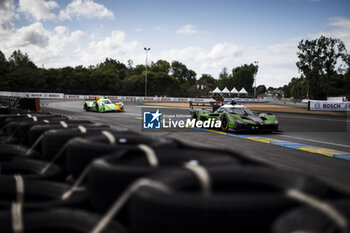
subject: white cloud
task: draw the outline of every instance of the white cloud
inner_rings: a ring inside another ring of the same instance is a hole
[[[154,55],[155,59],[165,59],[169,61],[178,60],[182,62],[192,69],[197,72],[197,77],[204,73],[208,73],[217,79],[223,67],[227,67],[230,70],[235,67],[245,64],[249,64],[255,61],[259,61],[259,70],[257,76],[257,85],[263,84],[267,86],[279,87],[289,83],[291,78],[301,76],[295,63],[298,61],[297,54],[297,48],[298,44],[302,39],[306,39],[310,40],[318,38],[322,35],[329,37],[341,39],[349,50],[350,48],[350,18],[337,17],[329,19],[328,25],[331,28],[314,34],[304,35],[299,37],[287,39],[278,43],[265,46],[242,46],[230,43],[220,43],[216,44],[209,50],[198,47],[190,47],[179,49],[172,49],[167,51],[163,51],[158,55]]]
[[[107,37],[102,40],[97,41],[93,41],[89,43],[88,48],[76,52],[76,54],[84,65],[96,64],[103,61],[107,57],[114,58],[126,62],[133,54],[140,47],[138,41],[129,41],[131,42],[126,41],[126,36],[124,32],[118,31],[113,31],[110,36]]]
[[[13,35],[13,36],[12,40],[7,44],[11,46],[11,47],[18,48],[26,47],[30,46],[35,47],[45,48],[49,43],[50,38],[49,37],[49,32],[44,29],[42,24],[38,22],[37,22],[28,26],[18,29]]]
[[[73,0],[65,9],[60,11],[59,16],[62,19],[67,19],[71,20],[72,17],[77,17],[77,18],[81,17],[90,19],[93,18],[103,19],[104,18],[111,19],[115,18],[113,12],[107,9],[104,5],[97,3],[96,3],[92,0]]]
[[[5,36],[10,31],[14,28],[14,26],[11,22],[16,16],[15,12],[14,11],[15,7],[14,2],[13,0],[1,0],[0,3],[0,36]]]
[[[6,37],[0,37],[1,43],[1,49],[7,57],[11,55],[13,51],[19,49],[24,53],[28,53],[31,60],[39,66],[44,65],[50,67],[59,67],[73,64],[72,55],[73,48],[80,46],[81,41],[77,42],[85,33],[80,30],[69,32],[68,28],[64,26],[56,26],[52,31],[45,29],[41,22],[35,22],[33,24],[9,31]],[[79,63],[79,60],[75,61]]]
[[[39,66],[44,63],[46,67],[56,67],[82,65],[86,66],[100,63],[107,57],[111,57],[126,63],[128,59],[133,59],[136,64],[143,64],[145,60],[145,54],[139,41],[129,41],[123,31],[113,31],[109,36],[99,34],[97,29],[87,33],[80,30],[70,31],[67,26],[59,25],[50,30],[45,28],[39,21],[17,29],[10,23],[17,17],[13,0],[0,0],[0,33],[1,49],[8,57],[14,50],[19,49],[29,54],[30,58]],[[187,67],[197,72],[197,77],[204,73],[210,74],[217,78],[223,67],[227,67],[229,71],[233,68],[245,64],[249,64],[255,61],[259,61],[259,71],[257,77],[257,85],[262,84],[278,87],[288,83],[292,77],[299,76],[296,65],[297,59],[297,45],[301,39],[314,39],[322,35],[342,39],[349,50],[350,46],[350,18],[329,18],[328,29],[318,33],[287,39],[278,43],[267,46],[244,46],[230,42],[222,42],[214,44],[209,48],[194,46],[157,52],[153,49],[149,54],[149,58],[154,61],[161,59],[169,61],[177,60],[184,63]],[[113,13],[103,6],[92,1],[75,0],[60,12],[59,17],[69,19],[77,17],[100,18],[113,18]],[[52,2],[45,14],[32,11],[22,7],[22,12],[37,20],[50,19],[51,11],[55,6]],[[187,24],[176,31],[180,34],[198,33],[194,25]],[[157,26],[153,30],[164,30],[163,26]],[[48,3],[50,1],[37,1],[36,4]]]
[[[195,34],[199,32],[196,30],[194,25],[188,24],[186,25],[185,25],[180,28],[175,32],[178,34]]]
[[[197,72],[197,79],[204,73],[211,74],[214,78],[218,78],[219,74],[224,66],[230,71],[234,68],[244,64],[249,64],[259,60],[259,71],[257,77],[257,85],[262,84],[269,86],[279,87],[287,83],[293,77],[297,76],[298,74],[295,64],[297,59],[296,54],[298,40],[292,39],[271,46],[251,47],[240,46],[232,43],[218,43],[208,50],[198,47],[190,47],[179,49],[172,49],[167,51],[163,51],[158,55],[160,56],[154,55],[154,60],[163,59],[170,61],[177,60],[183,63],[189,68]]]
[[[78,41],[80,37],[84,36],[85,34],[86,36],[86,33],[80,30],[75,30],[77,31],[73,31],[70,35],[69,39],[71,39],[73,41]]]
[[[50,11],[52,10],[59,7],[57,3],[55,1],[35,0],[19,0],[19,3],[18,12],[24,13],[28,18],[32,18],[37,21],[44,20],[51,20],[56,18],[56,15]]]
[[[350,49],[350,18],[338,17],[334,17],[336,18],[330,18],[328,24],[328,25],[332,27],[330,29],[320,33],[326,36],[332,36],[330,37],[341,39],[344,43],[346,45],[347,49]],[[319,35],[320,34],[316,35],[318,37]]]
[[[55,32],[59,35],[61,35],[65,33],[68,29],[67,27],[63,26],[56,26],[54,29]]]

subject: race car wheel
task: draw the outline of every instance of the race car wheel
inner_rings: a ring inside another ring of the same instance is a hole
[[[227,132],[229,128],[228,126],[229,124],[227,115],[223,115],[223,116],[221,120],[221,130],[226,132],[226,130]]]
[[[193,112],[192,115],[192,119],[196,119],[194,120],[197,121],[198,117],[197,113],[195,112]]]
[[[84,109],[85,111],[89,111],[90,110],[86,103],[84,105]]]

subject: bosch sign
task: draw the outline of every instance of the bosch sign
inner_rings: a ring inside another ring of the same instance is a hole
[[[341,105],[339,104],[323,104],[323,108],[341,108]]]
[[[313,101],[309,101],[309,110],[312,111],[350,111],[349,104],[350,103],[342,102],[338,102],[320,101],[315,101],[311,100]]]

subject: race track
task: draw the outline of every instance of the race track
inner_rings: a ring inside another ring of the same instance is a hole
[[[276,113],[280,123],[280,132],[269,134],[226,134],[216,131],[207,131],[195,129],[167,130],[151,130],[153,131],[142,130],[142,110],[145,106],[136,103],[126,102],[126,112],[122,113],[103,113],[85,112],[82,108],[83,105],[81,100],[77,101],[42,101],[41,105],[43,109],[51,112],[65,114],[70,116],[75,119],[83,119],[101,122],[117,127],[128,128],[131,130],[147,134],[162,135],[175,138],[187,143],[210,147],[224,147],[241,153],[274,166],[306,172],[314,175],[324,180],[331,185],[350,193],[350,121],[349,114],[342,116],[310,115],[304,114],[280,113]],[[189,109],[177,109],[166,107],[155,107],[147,106],[147,109],[154,108],[154,112],[159,108],[162,113],[172,112],[176,111],[179,114],[189,114]]]

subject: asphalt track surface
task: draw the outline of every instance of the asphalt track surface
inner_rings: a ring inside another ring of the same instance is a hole
[[[166,107],[144,106],[138,103],[125,102],[126,108],[126,112],[120,113],[105,113],[85,112],[82,107],[84,102],[80,100],[74,101],[42,101],[41,105],[43,109],[51,112],[65,114],[75,119],[85,119],[105,123],[117,128],[127,128],[134,131],[153,135],[166,136],[178,139],[186,143],[198,145],[205,147],[214,147],[227,148],[241,153],[247,156],[271,165],[287,169],[291,169],[308,173],[318,177],[322,179],[331,185],[350,194],[350,118],[348,113],[343,116],[309,115],[305,114],[281,113],[276,113],[280,124],[280,132],[265,134],[223,134],[222,132],[213,130],[207,131],[195,129],[163,130],[142,130],[142,111],[146,109],[154,111],[158,110],[164,114],[190,114],[190,110],[183,108],[178,109]],[[303,149],[296,149],[293,145],[298,144]]]

